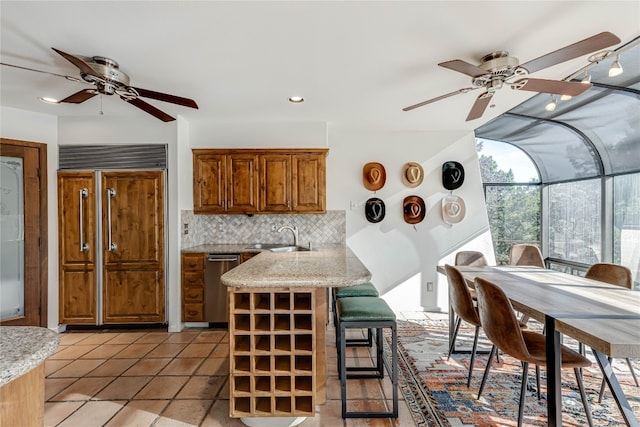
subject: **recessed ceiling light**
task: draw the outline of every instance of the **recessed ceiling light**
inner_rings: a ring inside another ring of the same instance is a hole
[[[288,98],[289,102],[294,103],[300,103],[304,102],[304,98],[300,96],[292,96]]]
[[[49,104],[58,104],[59,102],[57,99],[49,97],[39,97],[38,99],[43,102]]]

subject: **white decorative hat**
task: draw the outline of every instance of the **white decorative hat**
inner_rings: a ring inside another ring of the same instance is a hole
[[[451,225],[456,224],[463,220],[466,212],[466,209],[464,201],[461,197],[453,195],[448,195],[442,198],[442,214],[444,222]]]

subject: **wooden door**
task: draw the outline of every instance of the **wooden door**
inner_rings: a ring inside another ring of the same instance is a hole
[[[164,236],[164,178],[162,170],[147,172],[102,172],[102,235],[103,257],[102,310],[104,323],[165,322]]]
[[[260,191],[259,210],[263,212],[291,212],[291,155],[271,154],[269,155],[260,155]]]
[[[215,154],[203,154],[194,149],[193,164],[193,171],[194,213],[223,213],[226,209],[226,156]]]
[[[0,288],[0,324],[4,326],[47,326],[47,192],[46,145],[37,143],[5,139],[0,139],[0,260],[3,284]]]
[[[320,154],[299,154],[293,155],[292,194],[292,209],[296,212],[316,212],[321,213],[326,212],[325,201],[326,197],[325,160],[325,153]]]
[[[58,217],[59,273],[59,323],[64,324],[97,324],[97,303],[96,280],[97,276],[96,257],[97,252],[96,243],[96,211],[95,172],[58,172]]]
[[[249,154],[230,154],[226,156],[227,160],[227,212],[232,213],[256,213],[258,210],[258,181],[257,166],[258,162],[257,155]]]

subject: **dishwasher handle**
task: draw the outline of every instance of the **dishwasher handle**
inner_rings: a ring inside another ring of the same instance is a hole
[[[210,262],[215,262],[234,261],[238,261],[240,256],[236,255],[228,255],[222,254],[220,255],[216,254],[214,255],[210,255],[207,257],[207,261]]]

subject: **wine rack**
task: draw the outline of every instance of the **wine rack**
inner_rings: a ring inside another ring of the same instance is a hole
[[[315,416],[316,353],[315,289],[271,288],[229,288],[230,318],[229,324],[230,338],[230,417],[291,416]]]

